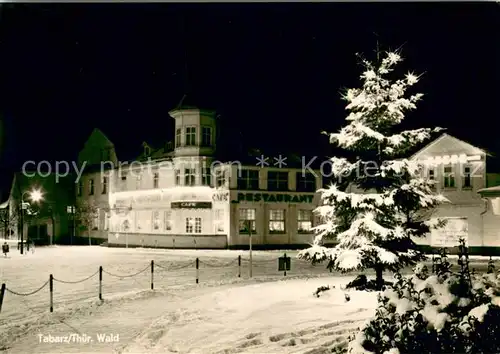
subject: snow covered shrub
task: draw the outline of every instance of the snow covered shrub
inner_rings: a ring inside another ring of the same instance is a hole
[[[368,281],[366,275],[362,274],[357,276],[354,280],[348,283],[345,288],[348,289],[353,289],[361,291],[365,290],[366,291],[373,291],[380,290],[377,285],[376,280],[372,280]],[[382,286],[382,290],[385,290],[385,286],[389,285],[389,287],[393,283],[386,281],[385,280]]]
[[[494,273],[495,269],[494,262],[491,256],[490,256],[488,264],[487,273],[489,274]]]
[[[419,272],[410,277],[396,276],[397,280],[393,286],[379,295],[379,305],[375,317],[366,324],[349,344],[343,352],[356,353],[375,353],[379,354],[400,353],[500,353],[500,283],[500,278],[497,274],[470,275],[466,248],[462,243],[459,258],[460,272],[451,273],[445,265],[438,274],[433,274],[424,278],[422,268],[417,267]]]
[[[321,286],[317,288],[317,290],[312,294],[315,296],[319,298],[320,297],[320,293],[321,293],[325,291],[327,291],[331,289],[330,286]]]

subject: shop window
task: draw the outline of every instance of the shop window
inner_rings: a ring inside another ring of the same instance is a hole
[[[201,233],[201,218],[197,217],[195,218],[191,217],[187,217],[189,218],[186,218],[186,233],[190,234],[195,233]]]
[[[272,233],[285,233],[285,210],[281,209],[272,209],[274,210],[269,210],[269,232]]]
[[[164,221],[165,231],[171,231],[173,227],[172,216],[172,211],[169,210],[164,212]]]
[[[299,233],[308,233],[312,232],[312,221],[313,217],[312,212],[311,210],[298,210],[298,216],[297,214],[298,220],[298,225],[297,229]]]
[[[153,211],[153,229],[155,230],[159,230],[160,228],[160,218],[159,211]]]
[[[239,233],[249,233],[250,230],[254,234],[256,231],[256,209],[242,208],[240,209],[239,210]]]

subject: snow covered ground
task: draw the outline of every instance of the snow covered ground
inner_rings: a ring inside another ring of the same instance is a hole
[[[285,252],[253,251],[253,278],[249,279],[248,251],[125,249],[96,247],[54,247],[38,248],[22,256],[14,247],[8,258],[0,258],[0,282],[6,284],[8,289],[18,293],[30,293],[46,283],[51,273],[54,277],[54,313],[49,313],[49,285],[33,295],[21,296],[6,292],[0,316],[0,348],[11,353],[127,352],[134,353],[219,353],[252,352],[321,353],[320,349],[342,340],[343,336],[372,315],[376,302],[376,294],[351,292],[351,301],[346,303],[340,285],[344,285],[353,278],[329,273],[322,264],[313,267],[310,263],[295,259],[296,251],[285,251],[292,258],[291,269],[285,278],[278,270],[278,259]],[[337,288],[316,299],[312,294],[318,287],[333,283]],[[98,266],[103,266],[103,302],[98,300]],[[116,342],[99,343],[98,333],[120,336]],[[150,290],[150,261],[155,260],[154,282],[155,290]],[[69,343],[48,343],[50,337],[67,336]],[[199,285],[196,281],[195,260],[200,258]],[[238,279],[238,255],[242,255],[241,277]],[[95,342],[85,342],[84,334],[90,336]],[[88,280],[77,283],[63,283],[83,280],[91,275]],[[126,276],[140,272],[135,276]]]

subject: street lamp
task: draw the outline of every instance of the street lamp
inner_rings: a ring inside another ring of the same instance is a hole
[[[26,191],[21,194],[21,205],[20,220],[21,228],[20,233],[21,231],[20,253],[23,254],[24,252],[24,212],[25,206],[29,205],[29,203],[24,203],[24,198],[26,194],[29,194],[29,199],[33,202],[37,202],[41,200],[42,200],[43,196],[42,192],[38,189],[35,189],[30,191]]]

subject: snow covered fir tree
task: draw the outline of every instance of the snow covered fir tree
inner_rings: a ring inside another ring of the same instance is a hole
[[[422,165],[404,158],[410,149],[430,138],[430,134],[442,128],[425,128],[401,131],[396,130],[408,111],[416,109],[416,103],[423,97],[420,93],[408,95],[407,90],[419,81],[419,76],[409,73],[399,79],[392,79],[395,67],[403,60],[398,52],[377,53],[377,60],[373,62],[360,58],[365,71],[361,75],[362,87],[350,89],[342,97],[348,103],[346,107],[349,113],[346,119],[347,123],[338,133],[329,134],[331,142],[357,158],[352,159],[337,157],[331,159],[332,171],[335,182],[329,188],[318,191],[322,194],[322,205],[315,210],[320,215],[321,224],[314,228],[317,234],[313,246],[300,252],[298,257],[315,263],[327,261],[330,269],[343,272],[357,270],[374,269],[376,273],[375,289],[381,289],[384,283],[383,272],[387,270],[395,272],[404,267],[414,265],[425,256],[417,250],[412,238],[423,236],[433,228],[442,226],[442,221],[433,222],[424,219],[424,210],[431,210],[447,199],[432,192],[432,182],[426,177]],[[324,238],[334,238],[338,242],[334,248],[322,247]]]

